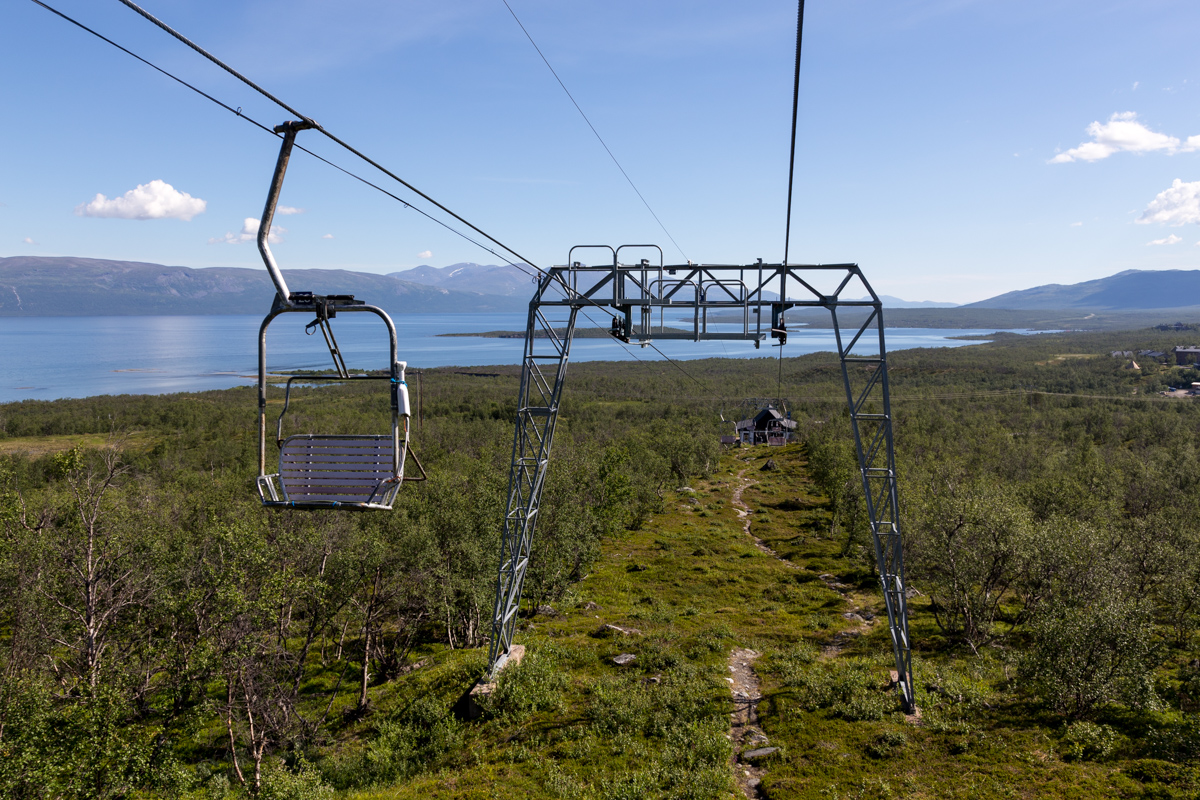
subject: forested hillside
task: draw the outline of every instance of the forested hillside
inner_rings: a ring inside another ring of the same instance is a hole
[[[1191,510],[1199,479],[1200,405],[1154,393],[1192,381],[1192,371],[1141,358],[1135,371],[1112,350],[1169,350],[1178,334],[1144,332],[1006,337],[980,347],[896,352],[890,358],[920,718],[905,718],[887,680],[892,661],[835,358],[828,353],[783,360],[781,393],[774,360],[714,360],[685,363],[572,365],[529,579],[520,638],[529,654],[505,672],[478,719],[465,714],[461,698],[484,669],[518,369],[426,370],[422,418],[413,438],[430,480],[406,486],[392,514],[266,513],[256,504],[253,390],[0,405],[0,794],[13,797],[493,797],[735,797],[748,790],[766,797],[1193,797],[1200,788],[1200,529]],[[285,421],[288,430],[362,433],[386,426],[386,399],[359,385],[302,390]],[[720,451],[715,442],[748,397],[784,395],[804,438],[797,446]]]

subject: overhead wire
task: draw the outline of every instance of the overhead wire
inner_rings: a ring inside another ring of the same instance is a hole
[[[546,275],[550,274],[516,251],[440,203],[359,150],[327,130],[313,119],[303,114],[231,67],[170,26],[130,0],[118,1],[221,68],[283,109],[313,125],[315,129],[331,140],[465,225],[494,243],[527,265]],[[654,345],[649,344],[655,351],[694,381],[701,383]],[[603,307],[569,288],[560,278],[557,282],[571,294],[577,295],[604,311]],[[506,261],[511,266],[532,275],[513,262],[485,247],[486,251]],[[406,205],[413,207],[399,198],[395,198]],[[469,241],[474,241],[464,236]]]
[[[798,12],[796,42],[794,80],[789,164],[786,221],[785,226],[785,246],[783,263],[787,267],[790,242],[790,227],[792,215],[793,186],[798,108],[798,97],[800,70],[802,37],[804,10],[804,0],[798,0]]]
[[[256,120],[238,108],[232,106],[166,70],[75,19],[39,0],[30,1],[107,43],[176,82],[182,85],[272,136],[280,137],[272,128]],[[377,184],[299,144],[294,144],[295,148],[300,150],[354,179],[384,194],[469,242],[514,266],[509,260],[484,244],[474,239]],[[528,275],[533,276],[530,272],[523,270]]]
[[[382,165],[326,129],[310,117],[303,114],[216,57],[194,42],[130,0],[118,1],[224,70],[234,77],[288,112],[313,125],[315,129],[334,142],[385,174],[436,207],[491,241],[520,260],[533,266],[530,260],[440,203]]]
[[[642,194],[574,97],[525,26],[515,12],[508,0],[501,0],[506,7],[542,60],[616,166],[665,234],[679,251],[685,260],[689,260],[687,256]]]
[[[793,97],[788,178],[787,203],[785,222],[785,244],[783,266],[787,268],[790,244],[790,229],[792,214],[796,136],[798,113],[798,99],[804,8],[804,0],[798,0]],[[777,385],[777,392],[781,394],[782,376],[782,361],[783,341],[780,345]],[[786,302],[787,298],[781,296],[780,300]]]
[[[553,275],[419,190],[375,161],[327,131],[308,117],[256,84],[129,0],[118,1],[135,11],[294,116],[313,123],[316,129],[341,146],[519,259],[543,276]],[[273,136],[280,136],[275,131],[234,107],[169,72],[77,20],[39,0],[30,1],[120,50],[130,56]],[[536,277],[534,273],[482,243],[377,184],[297,143],[295,147],[352,178],[382,193],[496,257],[530,277]],[[556,282],[566,292],[568,297],[575,296],[607,313],[607,308],[573,290],[558,276]],[[697,384],[704,385],[652,343],[647,343],[651,348]],[[584,316],[599,328],[603,328],[585,312]],[[618,340],[628,351],[633,352],[627,344]]]

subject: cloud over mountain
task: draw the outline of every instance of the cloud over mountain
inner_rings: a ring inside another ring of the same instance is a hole
[[[142,220],[172,218],[187,221],[206,210],[206,201],[177,190],[167,182],[157,179],[127,191],[123,196],[111,198],[99,193],[89,202],[78,205],[73,211],[77,216]]]

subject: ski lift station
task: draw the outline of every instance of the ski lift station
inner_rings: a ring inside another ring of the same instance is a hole
[[[768,405],[757,413],[754,417],[736,422],[735,427],[736,434],[735,439],[738,443],[745,445],[766,444],[774,446],[783,446],[794,441],[797,422],[789,418],[790,414],[786,416],[773,406]]]

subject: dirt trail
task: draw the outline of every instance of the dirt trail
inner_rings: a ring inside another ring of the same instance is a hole
[[[822,656],[828,658],[838,656],[849,642],[869,631],[876,617],[870,612],[859,608],[852,608],[841,616],[854,623],[852,627],[838,632],[822,646]],[[743,492],[757,482],[746,477],[749,467],[745,467],[737,475],[738,483],[732,494],[731,502],[743,524],[743,530],[761,551],[775,558],[792,569],[799,569],[798,565],[784,558],[762,541],[751,533],[751,511],[742,498]],[[823,574],[818,577],[831,589],[835,591],[845,599],[848,604],[853,602],[848,593],[853,587],[840,583],[833,574]]]
[[[761,796],[758,788],[766,770],[759,764],[775,752],[776,748],[769,748],[769,739],[758,725],[757,706],[761,698],[759,679],[752,666],[760,654],[754,650],[738,648],[732,651],[729,657],[729,682],[734,701],[734,710],[731,714],[731,738],[733,746],[733,758],[732,765],[736,782],[743,794],[752,800]]]
[[[751,512],[748,506],[742,499],[743,491],[757,482],[744,477],[749,467],[743,469],[737,474],[738,483],[732,494],[731,502],[738,516],[742,520],[744,533],[750,538],[761,551],[771,556],[792,569],[799,569],[797,565],[781,556],[764,542],[751,533]]]

